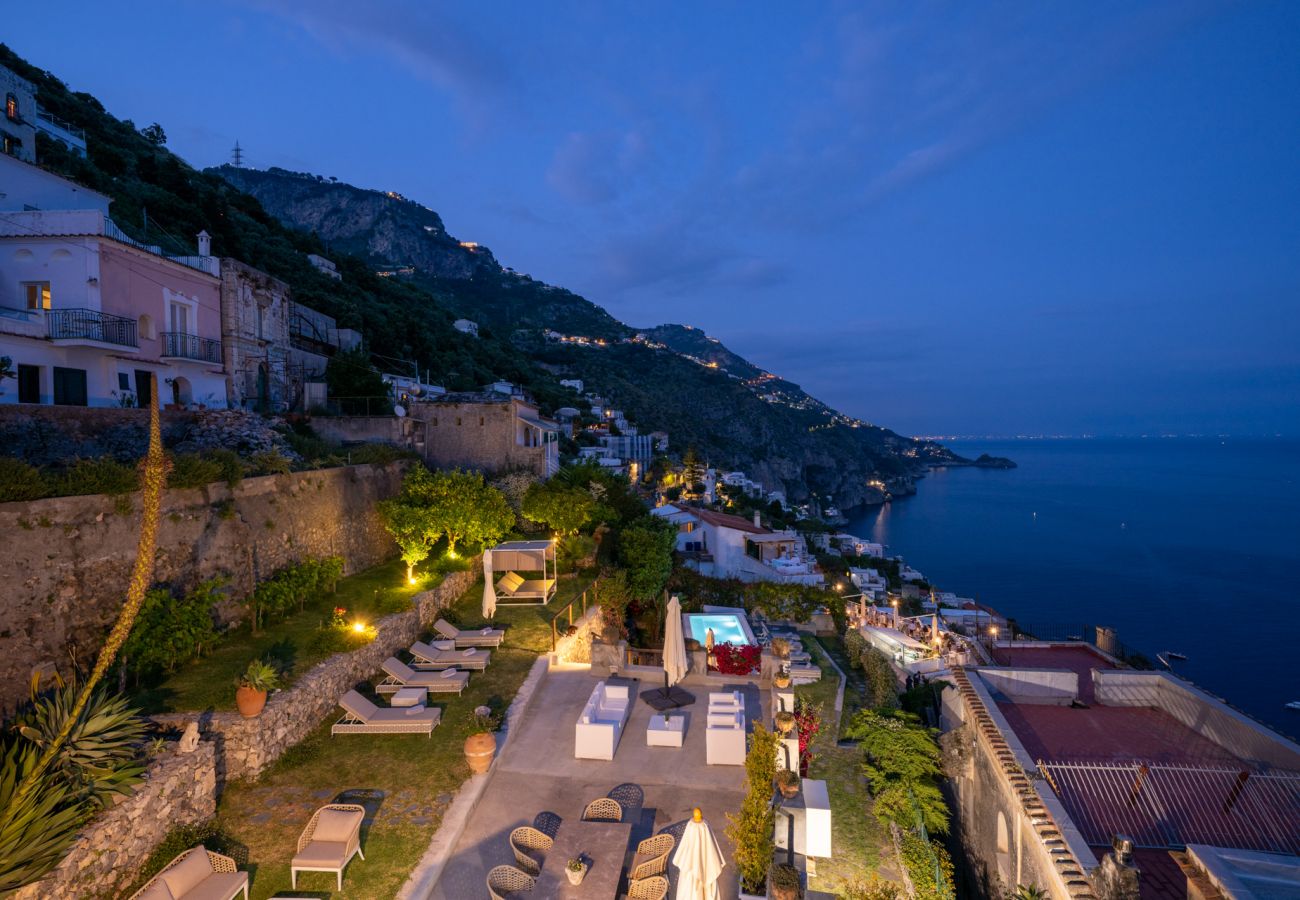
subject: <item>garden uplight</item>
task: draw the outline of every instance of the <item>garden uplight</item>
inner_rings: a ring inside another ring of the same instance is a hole
[[[364,633],[366,630],[366,625],[359,621],[353,623],[352,630],[357,633]]]

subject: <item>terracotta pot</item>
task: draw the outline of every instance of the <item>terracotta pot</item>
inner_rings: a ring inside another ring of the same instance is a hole
[[[476,774],[486,772],[492,763],[496,749],[495,734],[487,732],[472,735],[465,740],[464,751],[467,762],[472,772]]]
[[[791,677],[787,674],[782,673],[773,676],[773,685],[779,689],[785,689],[789,687],[791,682]]]
[[[236,693],[236,705],[241,716],[248,718],[257,717],[262,711],[267,701],[267,692],[244,686],[238,686]]]
[[[772,900],[798,900],[799,896],[799,888],[789,888],[773,886],[771,889],[771,894]]]
[[[581,884],[589,868],[584,864],[580,870],[575,871],[566,867],[566,874],[570,883],[575,886]]]
[[[778,781],[777,786],[783,798],[788,800],[797,797],[801,786],[797,783],[787,784]]]

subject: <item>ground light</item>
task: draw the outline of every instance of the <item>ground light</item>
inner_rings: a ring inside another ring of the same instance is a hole
[[[357,633],[364,633],[366,630],[366,625],[362,622],[358,621],[353,623],[352,630]]]

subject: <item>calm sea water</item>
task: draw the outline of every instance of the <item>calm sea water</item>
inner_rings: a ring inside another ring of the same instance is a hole
[[[1284,709],[1284,703],[1300,700],[1300,442],[1289,440],[1152,439],[955,442],[953,450],[970,458],[984,452],[1011,457],[1020,467],[1009,471],[970,469],[937,470],[918,484],[918,495],[859,513],[846,530],[884,543],[942,588],[982,601],[1029,627],[1113,624],[1124,643],[1151,656],[1169,649],[1189,656],[1176,671],[1292,736],[1300,732],[1300,713]]]

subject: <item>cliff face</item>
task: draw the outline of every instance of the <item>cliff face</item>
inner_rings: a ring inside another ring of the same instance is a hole
[[[368,259],[380,265],[409,266],[434,277],[468,279],[480,273],[497,273],[501,269],[487,247],[464,246],[448,234],[438,213],[394,193],[366,190],[316,176],[277,169],[263,171],[225,166],[213,170],[229,183],[258,199],[264,208],[283,221],[317,234],[330,247]]]

